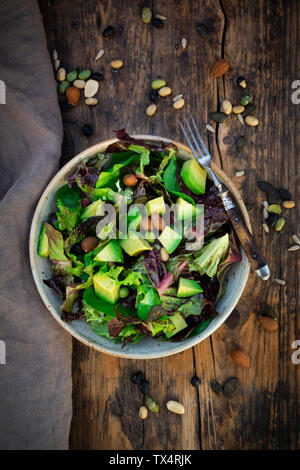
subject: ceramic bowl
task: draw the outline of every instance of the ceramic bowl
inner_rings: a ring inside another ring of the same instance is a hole
[[[89,347],[108,354],[126,358],[141,359],[159,358],[181,352],[204,340],[220,327],[235,307],[245,287],[249,272],[249,263],[244,252],[242,250],[242,262],[233,265],[228,274],[228,285],[224,295],[217,305],[218,315],[203,332],[196,336],[180,342],[161,342],[150,338],[145,338],[133,345],[129,344],[122,348],[121,344],[115,344],[114,340],[110,340],[96,335],[85,321],[77,320],[67,323],[60,318],[60,310],[61,300],[57,294],[43,283],[43,279],[51,277],[50,265],[47,259],[42,258],[37,255],[37,242],[41,227],[48,215],[56,209],[55,194],[59,187],[66,183],[67,177],[82,160],[101,152],[105,152],[106,148],[118,139],[112,139],[97,144],[80,153],[64,166],[49,183],[41,197],[36,209],[31,226],[29,247],[31,268],[36,286],[45,305],[54,318],[66,331]],[[240,209],[247,225],[251,231],[249,218],[243,201],[238,191],[225,173],[214,166],[214,170],[229,189]],[[192,157],[188,148],[180,143],[175,142],[179,150],[178,157],[185,160]],[[138,135],[134,137],[155,143],[162,142],[172,142],[168,139],[156,136]]]

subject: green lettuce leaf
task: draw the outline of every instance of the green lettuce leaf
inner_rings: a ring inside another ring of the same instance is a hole
[[[57,206],[59,210],[56,214],[58,219],[57,224],[58,228],[62,231],[67,230],[69,234],[77,224],[80,216],[81,211],[80,198],[80,193],[79,189],[75,187],[69,188],[69,185],[64,185],[57,191],[56,196],[56,200]]]
[[[125,158],[127,159],[121,158],[119,159],[118,163],[116,163],[110,168],[100,173],[98,180],[96,184],[96,188],[101,188],[105,186],[118,179],[120,175],[120,170],[127,165],[132,162],[132,161],[135,157],[135,155],[130,155],[132,156]]]
[[[70,285],[74,283],[74,275],[77,276],[81,274],[81,268],[73,267],[70,259],[65,255],[64,250],[64,241],[61,232],[55,229],[49,224],[45,222],[45,226],[46,234],[48,239],[49,251],[49,256],[52,263],[52,269],[55,273],[63,276],[65,281],[66,285]]]
[[[129,147],[130,150],[140,155],[140,162],[139,166],[137,170],[137,174],[144,176],[144,167],[148,165],[150,161],[150,150],[142,146],[138,145],[131,144]]]
[[[220,263],[224,260],[227,255],[229,247],[229,236],[227,232],[225,235],[219,238],[213,239],[206,244],[202,249],[195,253],[195,260],[189,260],[189,267],[190,271],[198,271],[200,275],[206,274],[212,278],[217,274],[218,267]]]
[[[163,174],[163,181],[167,190],[171,193],[175,195],[184,199],[194,205],[195,205],[194,199],[184,193],[180,192],[180,186],[177,180],[177,168],[176,155],[174,150],[170,150],[171,157],[168,165]]]

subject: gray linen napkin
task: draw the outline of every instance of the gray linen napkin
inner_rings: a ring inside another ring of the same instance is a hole
[[[6,104],[0,104],[0,306],[0,364],[0,449],[67,449],[72,410],[71,393],[71,339],[55,322],[44,306],[34,285],[29,264],[28,239],[31,220],[39,197],[58,167],[62,137],[62,127],[51,63],[47,50],[40,12],[35,0],[0,0],[0,79],[6,84]],[[3,344],[6,348],[6,364],[3,364]]]

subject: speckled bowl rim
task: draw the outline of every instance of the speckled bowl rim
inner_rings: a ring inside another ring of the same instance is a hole
[[[57,322],[70,334],[81,342],[95,350],[111,355],[124,358],[139,359],[151,359],[164,357],[179,353],[194,346],[204,340],[219,328],[230,314],[236,305],[246,285],[249,273],[250,267],[248,260],[243,279],[239,279],[234,300],[230,306],[230,311],[225,315],[220,313],[220,318],[215,320],[213,326],[209,325],[202,333],[187,342],[179,343],[177,348],[168,351],[160,352],[159,350],[153,351],[149,351],[149,354],[133,353],[129,353],[121,350],[117,352],[109,350],[104,346],[99,346],[92,341],[84,337],[73,328],[72,325],[63,321],[54,307],[49,302],[45,290],[45,285],[41,282],[36,263],[36,243],[38,234],[37,231],[40,218],[40,214],[46,200],[51,193],[56,184],[68,174],[84,159],[92,156],[100,152],[104,152],[107,147],[118,140],[117,137],[98,143],[81,152],[59,170],[49,183],[43,193],[37,205],[32,221],[29,238],[29,247],[30,263],[33,276],[37,289],[46,307]],[[246,223],[251,232],[251,226],[248,214],[245,205],[239,192],[230,179],[222,170],[212,163],[212,167],[216,173],[229,189],[240,209]],[[137,136],[132,134],[133,137],[155,143],[163,142],[168,143],[173,142],[177,147],[182,157],[186,158],[191,158],[192,154],[187,146],[173,140],[158,136],[138,134]]]

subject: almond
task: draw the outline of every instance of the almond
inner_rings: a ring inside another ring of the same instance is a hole
[[[251,362],[250,357],[247,352],[240,348],[236,348],[231,354],[232,359],[233,359],[236,364],[243,368],[250,368]]]
[[[278,321],[275,319],[265,315],[260,315],[258,318],[258,320],[262,327],[268,331],[274,331],[278,330]]]
[[[212,77],[215,78],[221,77],[223,75],[229,70],[230,63],[226,60],[225,59],[221,59],[217,61],[213,67],[212,72]]]
[[[66,92],[66,96],[68,100],[69,103],[73,106],[77,106],[80,98],[80,90],[74,86],[71,86],[67,88]]]

